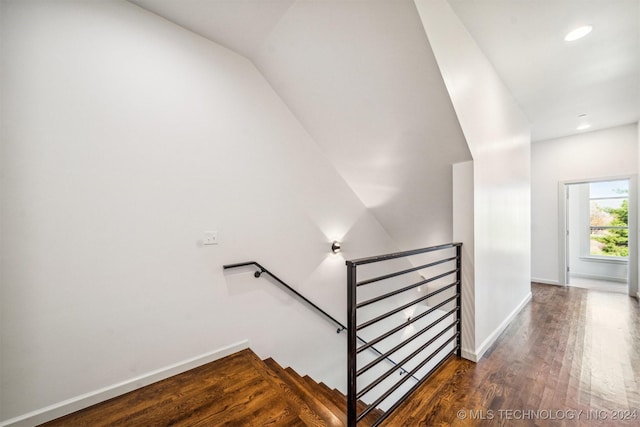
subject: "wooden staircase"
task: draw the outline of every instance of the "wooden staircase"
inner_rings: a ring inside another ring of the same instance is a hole
[[[169,426],[346,426],[346,396],[339,391],[316,381],[308,376],[301,376],[291,368],[283,368],[271,358],[262,361],[252,350],[244,350],[227,357],[156,383],[47,423],[42,426]],[[376,408],[358,426],[370,426],[384,413]],[[359,403],[361,411],[365,404]]]
[[[313,412],[322,419],[323,423],[310,425],[346,426],[347,422],[347,410],[346,397],[343,393],[336,389],[332,389],[322,382],[318,383],[307,375],[301,377],[296,371],[289,367],[283,368],[271,358],[267,358],[264,362],[268,367],[279,383],[285,393],[289,395],[293,393]],[[358,425],[369,426],[373,424],[378,418],[384,414],[380,409],[375,409]],[[365,407],[365,403],[359,402],[359,410],[362,411]]]

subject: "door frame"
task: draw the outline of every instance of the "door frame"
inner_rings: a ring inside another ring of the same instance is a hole
[[[558,225],[559,273],[558,277],[560,286],[567,286],[568,282],[567,259],[569,255],[567,246],[568,244],[567,234],[568,228],[567,211],[567,203],[568,185],[595,182],[622,180],[629,180],[629,253],[628,276],[628,294],[635,297],[638,293],[638,199],[637,174],[624,175],[559,181],[558,186]]]

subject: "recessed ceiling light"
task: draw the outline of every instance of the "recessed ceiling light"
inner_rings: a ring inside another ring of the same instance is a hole
[[[577,28],[571,31],[565,36],[564,40],[569,42],[577,40],[587,35],[591,32],[593,28],[589,25],[585,25]]]
[[[587,123],[584,123],[577,126],[576,130],[581,131],[581,130],[585,130],[591,127],[591,125]]]

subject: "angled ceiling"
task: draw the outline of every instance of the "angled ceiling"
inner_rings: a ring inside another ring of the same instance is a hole
[[[636,122],[640,119],[640,0],[486,0],[482,1],[460,0],[448,0],[452,7],[492,64],[520,105],[532,124],[532,137],[534,141],[575,134],[580,114],[587,114],[587,120],[591,125],[588,131]],[[572,42],[564,42],[564,36],[571,30],[586,23],[593,27],[592,32],[582,39]]]
[[[261,72],[365,205],[370,208],[402,249],[448,238],[422,234],[406,224],[442,223],[444,208],[428,200],[450,201],[449,164],[471,159],[413,0],[321,0],[129,0],[138,5],[249,58]],[[592,130],[635,122],[640,119],[640,0],[448,0],[531,122],[533,141],[575,134],[579,115],[586,114]],[[593,32],[583,39],[569,44],[562,39],[567,31],[584,22],[593,25]]]
[[[640,121],[640,0],[482,0],[448,0],[453,8],[501,77],[532,123],[532,140],[543,140],[577,133],[578,115],[585,114],[591,127],[587,131]],[[294,5],[299,6],[295,0],[131,0],[135,3],[223,45],[253,60],[266,50],[269,37]],[[564,35],[572,28],[586,22],[595,28],[586,38],[572,43],[564,42]],[[334,10],[337,17],[345,0],[323,1]],[[355,3],[396,3],[388,0]],[[406,1],[399,1],[406,10]]]
[[[327,1],[193,0],[131,0],[136,4],[243,55],[251,60],[317,143],[339,173],[363,202],[376,216],[400,248],[407,249],[451,240],[451,163],[472,159],[416,9],[412,0]]]

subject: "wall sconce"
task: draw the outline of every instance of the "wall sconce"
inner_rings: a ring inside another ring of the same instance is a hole
[[[331,249],[334,254],[336,254],[340,252],[341,250],[341,243],[337,241],[333,241],[332,244]]]

